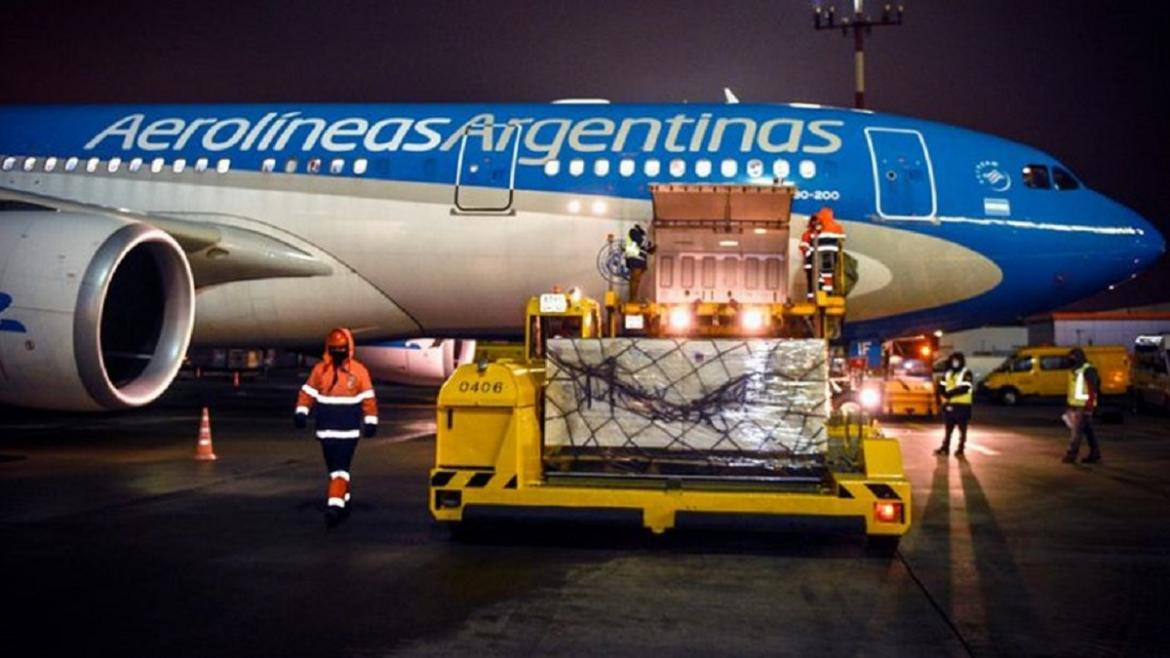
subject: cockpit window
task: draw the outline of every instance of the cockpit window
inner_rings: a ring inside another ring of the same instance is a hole
[[[1057,190],[1074,190],[1079,188],[1079,184],[1068,171],[1058,166],[1054,166],[1052,172],[1053,182]]]
[[[1030,188],[1039,189],[1050,189],[1051,185],[1049,177],[1048,169],[1045,165],[1029,164],[1024,167],[1022,172],[1025,185]]]

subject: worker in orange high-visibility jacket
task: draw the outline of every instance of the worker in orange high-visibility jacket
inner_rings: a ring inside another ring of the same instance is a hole
[[[327,526],[332,527],[348,516],[350,497],[350,467],[360,436],[373,437],[377,429],[377,405],[370,375],[365,367],[354,358],[354,342],[351,332],[344,328],[337,328],[328,333],[323,360],[314,367],[306,383],[299,392],[293,423],[299,430],[306,426],[310,412],[314,412],[316,435],[321,444],[329,476],[327,503],[325,517]]]
[[[845,232],[843,228],[835,219],[831,208],[824,207],[814,215],[818,229],[814,239],[814,247],[818,261],[818,269],[819,289],[827,294],[833,294],[837,283],[834,279],[838,260],[841,256]]]
[[[814,215],[809,218],[808,226],[801,236],[799,246],[803,261],[803,268],[806,280],[806,298],[810,301],[814,299],[817,286],[816,276],[814,274],[814,263],[816,252],[815,247],[821,228],[818,216]]]

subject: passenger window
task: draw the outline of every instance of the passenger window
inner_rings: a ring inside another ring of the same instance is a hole
[[[172,167],[174,173],[181,173],[185,170],[186,166],[186,160],[183,158],[179,158],[174,161]]]
[[[1031,372],[1032,368],[1033,358],[1029,356],[1030,357],[1021,357],[1012,362],[1012,372]]]
[[[198,158],[195,163],[194,168],[195,172],[206,172],[209,163],[207,158]]]
[[[634,160],[629,158],[623,158],[619,164],[619,172],[621,176],[626,177],[632,176],[636,169],[636,164]]]
[[[58,159],[55,157],[49,157],[45,160],[44,167],[45,172],[51,172],[55,170],[58,162]]]
[[[345,163],[344,159],[333,159],[330,163],[330,169],[329,167],[330,174],[335,175],[339,175],[344,173],[344,167]]]
[[[788,161],[784,159],[777,159],[773,164],[773,175],[782,181],[790,177],[791,171],[790,165]]]
[[[572,159],[569,163],[569,172],[571,176],[580,176],[584,171],[584,161],[581,159]]]
[[[738,171],[738,164],[736,160],[729,158],[723,160],[721,164],[721,175],[725,178],[731,178],[735,177]]]
[[[295,173],[298,168],[298,162],[296,158],[287,158],[284,168],[285,173]]]
[[[748,161],[746,170],[749,177],[756,178],[764,177],[764,166],[762,160],[758,159],[752,159]]]
[[[1022,173],[1024,182],[1027,187],[1037,189],[1050,189],[1051,186],[1047,167],[1043,165],[1038,165],[1033,164],[1024,166]]]
[[[159,157],[152,160],[150,169],[152,173],[160,173],[164,169],[165,165],[165,158]]]
[[[86,170],[88,173],[92,173],[96,172],[100,164],[100,158],[94,157],[88,160],[86,164]]]
[[[810,179],[816,176],[817,170],[815,161],[810,160],[802,160],[799,165],[799,171],[801,178]]]
[[[356,175],[364,175],[368,168],[368,160],[365,158],[360,158],[354,162],[353,173]]]
[[[79,162],[79,158],[75,157],[71,157],[66,160],[65,166],[65,171],[70,172],[75,171]]]
[[[142,158],[138,158],[136,157],[131,160],[128,166],[128,170],[133,173],[137,173],[141,168],[143,162]]]
[[[230,159],[224,158],[217,161],[216,172],[222,174],[227,173],[230,169]]]
[[[261,173],[270,173],[275,170],[276,160],[273,158],[268,158],[263,161],[261,167]]]
[[[610,163],[608,159],[599,159],[594,162],[594,175],[601,177],[608,176],[610,169]]]
[[[649,177],[655,177],[659,175],[661,170],[660,161],[651,157],[644,164],[644,174]]]
[[[684,160],[680,159],[672,159],[669,164],[670,175],[675,178],[679,178],[684,176],[686,172],[686,164]]]
[[[321,166],[321,158],[311,158],[307,164],[307,173],[312,174],[316,174],[320,172]]]
[[[695,175],[703,179],[711,175],[712,169],[712,164],[710,160],[706,159],[699,159],[695,165]]]
[[[558,174],[560,170],[560,164],[558,160],[550,160],[544,163],[544,172],[546,176],[554,176]]]
[[[1040,358],[1040,370],[1065,370],[1070,368],[1071,364],[1067,357],[1063,356],[1045,356]]]
[[[25,158],[23,165],[23,170],[26,172],[31,172],[35,167],[38,158],[33,157]]]
[[[1054,166],[1052,172],[1053,182],[1057,190],[1074,190],[1079,188],[1079,184],[1072,176],[1069,172],[1059,167]]]
[[[121,162],[121,158],[115,157],[109,160],[107,165],[107,169],[109,173],[115,173],[120,170]]]
[[[16,162],[16,158],[11,156],[4,159],[1,167],[3,171],[11,171],[15,165]]]

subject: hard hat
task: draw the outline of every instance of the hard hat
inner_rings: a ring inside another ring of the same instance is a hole
[[[833,219],[833,212],[831,208],[827,207],[822,207],[816,214],[816,218],[820,221],[827,221]]]
[[[326,347],[349,347],[349,340],[346,333],[343,329],[336,328],[329,333],[326,340]]]

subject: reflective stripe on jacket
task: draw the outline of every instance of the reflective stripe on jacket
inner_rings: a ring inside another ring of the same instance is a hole
[[[950,404],[972,405],[973,401],[973,386],[971,372],[966,368],[957,371],[953,370],[948,370],[944,377],[944,389],[949,393],[958,393],[945,401]]]
[[[363,424],[377,424],[377,404],[371,378],[366,368],[353,357],[354,349],[353,339],[349,336],[349,358],[339,367],[334,365],[332,357],[326,352],[323,360],[314,367],[298,394],[296,413],[308,413],[315,409],[315,427],[317,437],[323,439],[358,439]]]
[[[1087,377],[1087,373],[1092,367],[1090,363],[1085,363],[1075,370],[1070,372],[1068,381],[1067,400],[1068,406],[1073,407],[1082,408],[1086,406],[1094,393]]]

